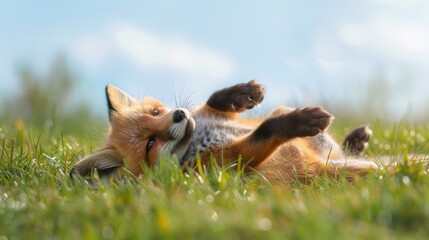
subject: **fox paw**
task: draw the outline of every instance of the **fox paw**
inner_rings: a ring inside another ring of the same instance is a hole
[[[275,137],[282,142],[287,141],[293,138],[298,137],[314,136],[324,131],[329,126],[333,119],[333,116],[321,107],[307,107],[293,110],[292,112],[269,118],[264,121],[253,133],[252,137],[256,140],[260,140]]]
[[[284,115],[287,119],[285,128],[287,131],[288,138],[297,137],[314,136],[324,131],[331,123],[333,119],[332,115],[321,107],[306,107],[304,108],[300,108],[293,111],[288,114]]]
[[[370,138],[372,135],[372,131],[369,127],[365,125],[366,126],[362,126],[355,129],[346,136],[342,145],[343,149],[346,154],[354,156],[358,156],[362,155],[364,151],[368,146],[368,142]]]
[[[250,82],[238,84],[228,88],[223,89],[214,93],[209,99],[207,103],[211,107],[222,111],[241,112],[246,110],[251,109],[263,101],[265,92],[265,88],[254,80],[248,81]]]
[[[243,111],[247,109],[251,109],[263,101],[264,96],[265,92],[265,88],[254,80],[252,80],[247,83],[239,84],[233,86],[232,91],[231,98],[232,96],[231,108],[237,111]]]

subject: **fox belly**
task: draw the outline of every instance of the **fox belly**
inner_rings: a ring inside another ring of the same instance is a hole
[[[334,178],[339,176],[339,167],[349,173],[346,177],[351,180],[357,175],[364,175],[368,169],[377,168],[373,163],[363,160],[347,159],[338,143],[326,132],[314,136],[294,138],[280,145],[275,151],[253,167],[258,171],[267,179],[272,182],[279,182],[285,184],[289,184],[295,182],[309,183],[317,176],[324,174]],[[184,156],[180,161],[181,165],[186,165],[191,166],[197,155],[203,156],[201,160],[207,164],[214,156],[222,159],[214,159],[219,163],[230,163],[238,160],[240,156],[250,155],[250,162],[251,164],[252,152],[262,151],[262,149],[253,149],[245,148],[238,154],[230,151],[228,146],[238,143],[244,138],[254,132],[261,124],[264,120],[249,120],[243,119],[231,120],[215,117],[201,117],[195,116],[196,127],[190,145]],[[217,150],[221,149],[221,154],[211,154]],[[232,156],[236,159],[224,159]],[[359,131],[363,130],[358,128]]]
[[[312,136],[307,138],[297,138],[285,143],[281,146],[270,156],[256,168],[262,175],[271,182],[279,182],[289,184],[296,181],[304,183],[310,182],[314,177],[318,176],[325,171],[329,169],[328,163],[328,159],[321,158],[320,152],[311,147]]]
[[[326,162],[328,158],[327,153],[333,156],[342,156],[341,151],[338,145],[328,134],[325,134],[312,137],[307,137],[294,139],[283,144],[260,164],[254,167],[270,181],[280,180],[284,182],[290,183],[296,180],[298,181],[305,182],[320,174],[326,166]],[[193,165],[192,163],[196,158],[198,154],[211,153],[213,147],[220,148],[218,147],[226,146],[238,141],[253,131],[259,125],[253,120],[248,125],[246,120],[232,121],[215,118],[203,117],[195,117],[196,127],[192,139],[188,149],[183,157],[180,161],[180,165]],[[230,159],[226,162],[236,161],[238,159]],[[224,156],[229,156],[228,152],[224,152]],[[244,151],[240,154],[247,154]],[[206,162],[211,161],[205,158]]]
[[[210,152],[212,147],[225,146],[231,144],[238,139],[248,134],[255,129],[254,127],[241,124],[234,121],[230,121],[213,118],[205,117],[198,117],[198,116],[194,118],[195,120],[196,126],[192,137],[191,142],[184,156],[180,160],[180,165],[188,164],[196,159],[197,154],[206,152]]]

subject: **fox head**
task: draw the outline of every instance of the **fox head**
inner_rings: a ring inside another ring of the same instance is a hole
[[[144,98],[140,100],[136,100],[121,90],[111,85],[106,85],[106,94],[110,127],[107,135],[106,146],[105,148],[81,160],[75,165],[71,171],[71,176],[75,175],[90,176],[95,169],[100,176],[112,176],[118,174],[124,166],[132,173],[137,176],[142,173],[142,165],[152,166],[156,164],[159,157],[165,154],[175,154],[179,160],[184,155],[190,143],[195,126],[195,122],[188,110],[181,108],[170,110],[159,101],[149,97]]]

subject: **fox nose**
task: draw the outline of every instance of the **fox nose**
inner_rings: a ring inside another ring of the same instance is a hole
[[[179,123],[180,122],[184,119],[186,118],[186,113],[182,110],[179,109],[177,110],[173,113],[173,120],[175,123]]]

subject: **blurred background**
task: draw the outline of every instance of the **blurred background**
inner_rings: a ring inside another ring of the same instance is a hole
[[[292,106],[323,105],[337,116],[364,122],[377,121],[395,122],[405,118],[410,121],[424,122],[428,119],[429,61],[429,1],[422,0],[296,1],[113,1],[16,1],[0,1],[0,119],[3,125],[13,124],[17,121],[37,127],[51,127],[58,124],[65,132],[84,132],[94,125],[104,126],[108,120],[103,87],[108,83],[114,84],[135,97],[150,95],[174,106],[175,98],[189,99],[195,105],[202,103],[214,90],[240,82],[255,79],[267,87],[267,95],[259,112],[267,111],[277,105],[284,104]]]

